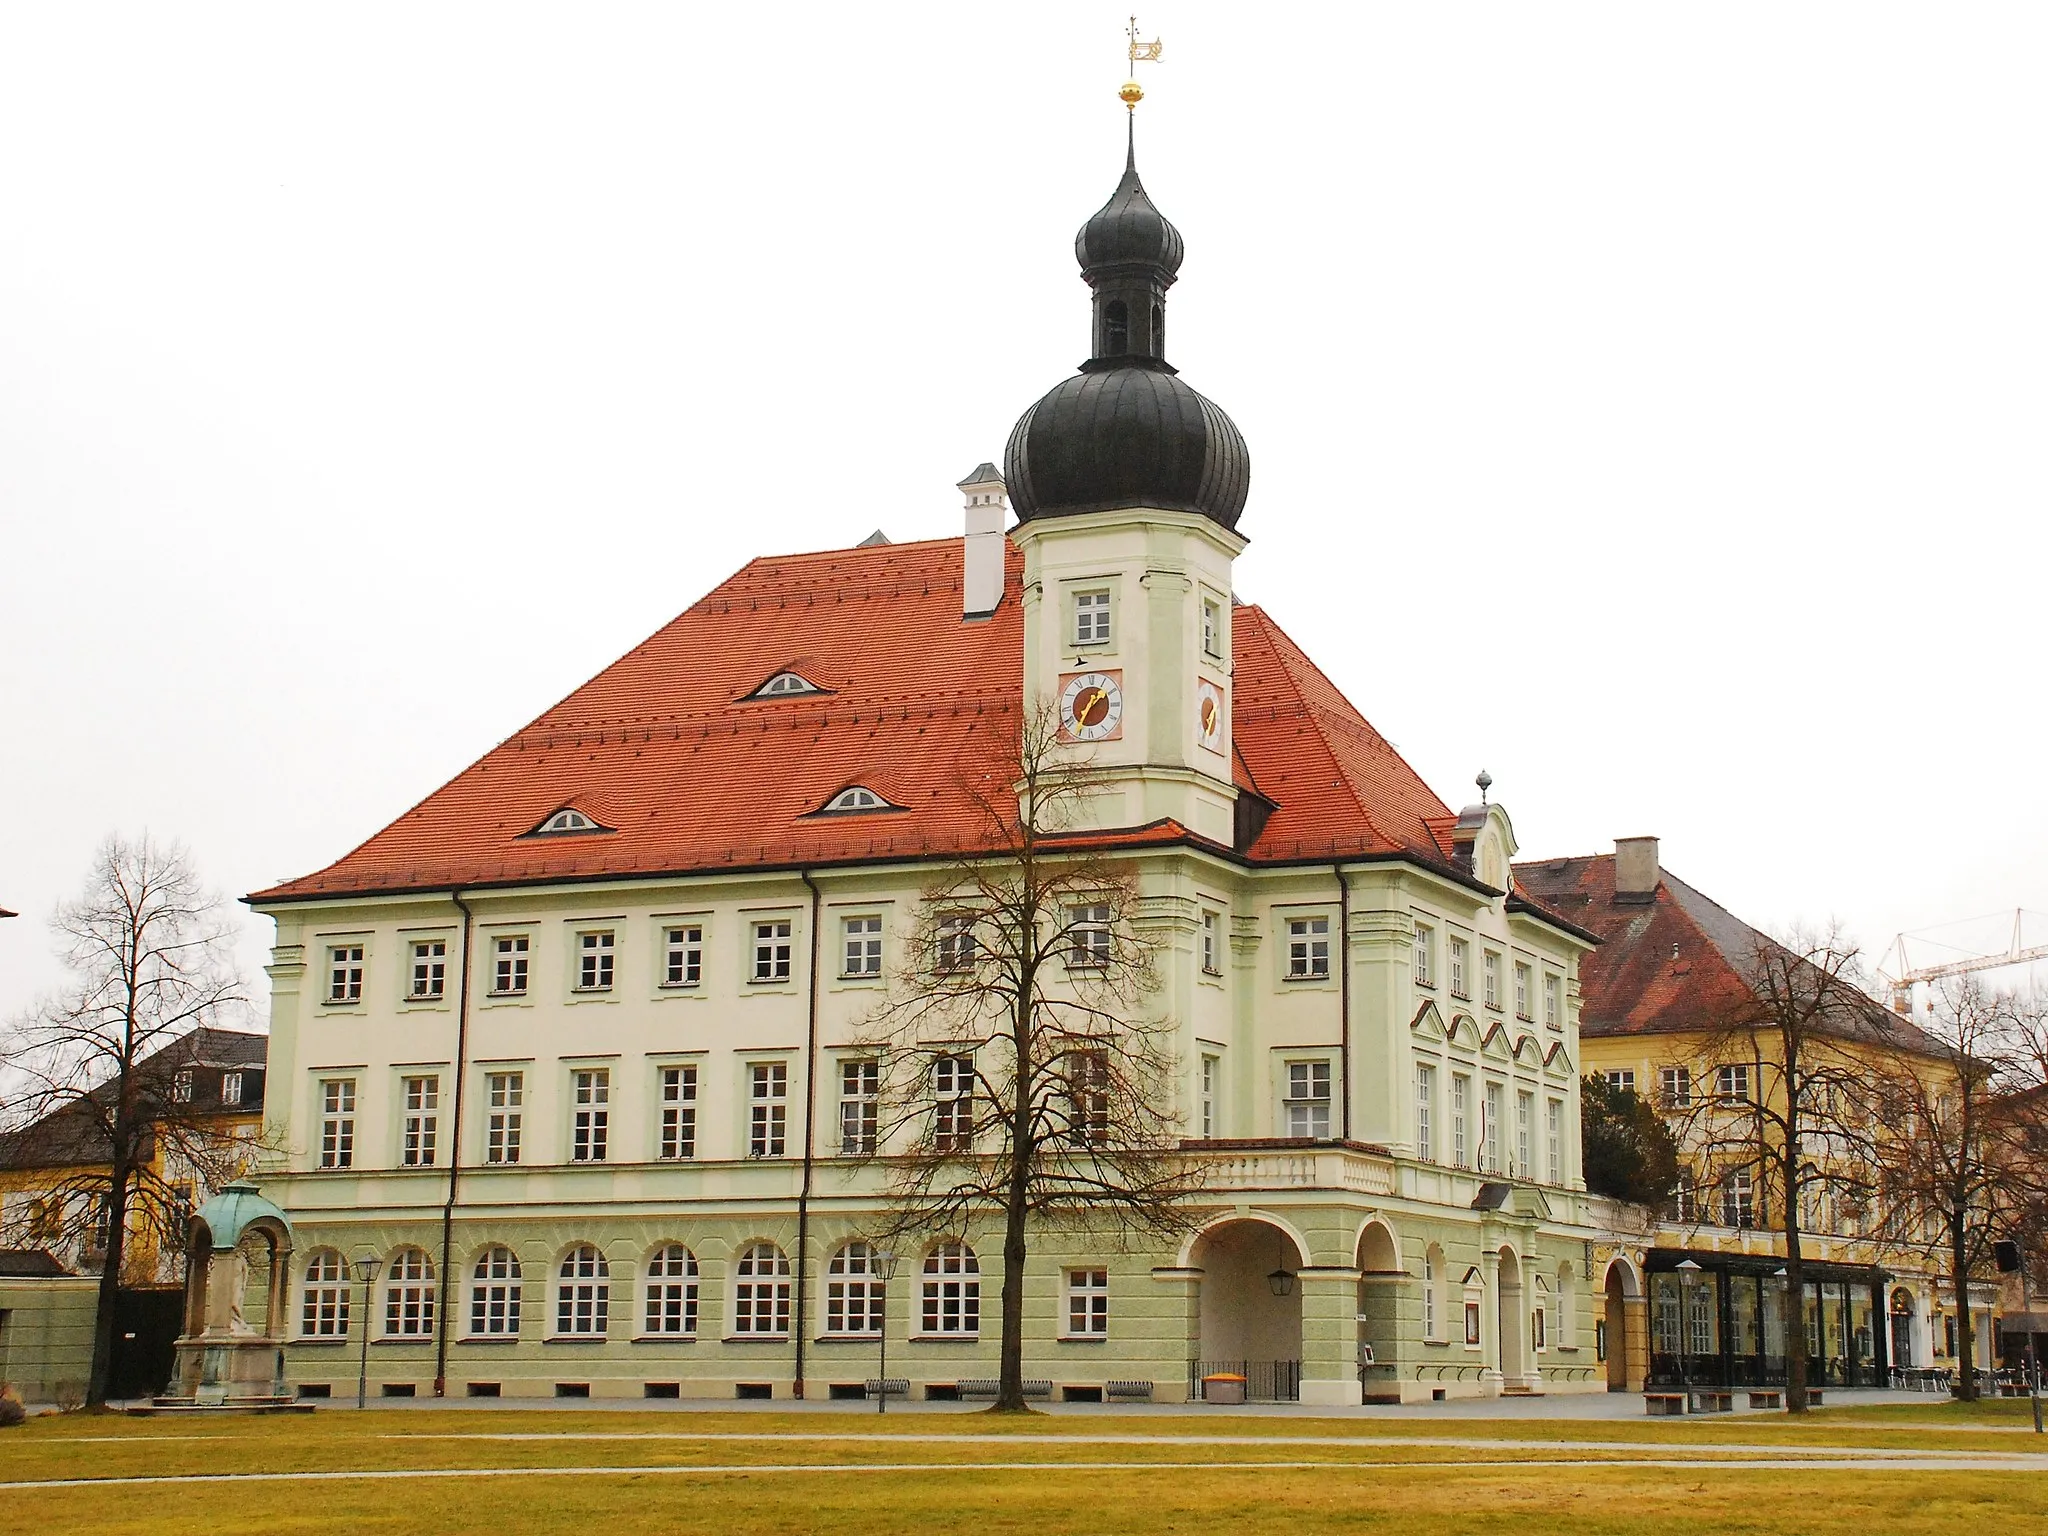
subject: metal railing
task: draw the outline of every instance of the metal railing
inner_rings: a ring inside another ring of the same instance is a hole
[[[1191,1360],[1189,1364],[1188,1393],[1190,1400],[1204,1400],[1203,1380],[1210,1375],[1233,1374],[1245,1377],[1247,1401],[1294,1402],[1300,1399],[1301,1365],[1300,1360],[1262,1361],[1209,1361]]]

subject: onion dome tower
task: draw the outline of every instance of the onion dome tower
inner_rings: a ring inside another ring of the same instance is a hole
[[[1165,356],[1165,304],[1185,253],[1181,235],[1149,199],[1135,167],[1134,126],[1123,176],[1107,203],[1082,226],[1074,243],[1083,278],[1093,291],[1092,353],[1074,376],[1057,385],[1019,418],[1006,446],[1004,479],[1019,521],[1107,510],[1142,508],[1197,513],[1233,530],[1249,492],[1249,461],[1242,435],[1224,411],[1180,380]]]

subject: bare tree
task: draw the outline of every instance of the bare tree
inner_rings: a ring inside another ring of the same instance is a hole
[[[5,1057],[21,1093],[10,1102],[11,1144],[43,1164],[75,1147],[82,1160],[59,1167],[52,1192],[57,1207],[89,1222],[103,1252],[87,1406],[105,1404],[116,1308],[130,1225],[147,1222],[178,1246],[184,1191],[161,1174],[160,1165],[208,1179],[247,1155],[247,1145],[225,1141],[214,1118],[194,1112],[179,1046],[196,1029],[230,1019],[247,1003],[230,951],[232,932],[220,899],[204,887],[182,846],[158,844],[146,835],[134,842],[111,836],[99,849],[80,897],[60,905],[51,922],[72,979],[63,991],[38,1003],[10,1027]]]
[[[1201,1167],[1181,1152],[1172,1023],[1152,1014],[1156,944],[1135,921],[1140,895],[1134,869],[1099,853],[1099,840],[1082,829],[1095,778],[1059,735],[1053,709],[1031,707],[969,787],[985,820],[987,855],[962,858],[927,884],[907,957],[888,1000],[862,1026],[877,1071],[875,1122],[850,1134],[846,1150],[871,1153],[885,1169],[891,1214],[877,1236],[959,1233],[980,1222],[1000,1222],[1004,1235],[998,1411],[1024,1411],[1022,1364],[1024,1275],[1032,1232],[1049,1224],[1089,1228],[1127,1244],[1139,1234],[1178,1233],[1194,1224],[1186,1202],[1201,1189]]]
[[[1874,1112],[1884,1131],[1878,1150],[1878,1232],[1893,1245],[1921,1250],[1940,1263],[1956,1299],[1958,1398],[1975,1400],[1977,1354],[1969,1291],[1971,1282],[1991,1274],[1994,1241],[2025,1235],[2048,1192],[2040,1152],[2048,1142],[2048,1101],[2040,1091],[2047,1018],[2039,1005],[1987,989],[1976,976],[1951,978],[1933,991],[1926,1027],[1902,1036],[1873,1086]]]
[[[1788,1304],[1785,1321],[1786,1401],[1789,1412],[1806,1412],[1809,1369],[1803,1243],[1813,1209],[1827,1200],[1846,1210],[1859,1209],[1868,1198],[1873,1160],[1869,1121],[1858,1109],[1872,1074],[1869,1048],[1890,1043],[1889,1013],[1863,990],[1858,949],[1836,929],[1795,932],[1780,940],[1756,934],[1738,959],[1744,987],[1723,1002],[1699,1053],[1695,1080],[1685,1086],[1683,1144],[1705,1173],[1701,1198],[1718,1201],[1724,1225],[1776,1225],[1784,1240]]]

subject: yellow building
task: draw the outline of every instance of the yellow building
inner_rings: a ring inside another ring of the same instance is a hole
[[[1783,1382],[1784,1327],[1791,1310],[1781,1281],[1786,1240],[1763,1179],[1713,1144],[1757,1132],[1736,1130],[1754,1094],[1782,1110],[1782,1074],[1744,1062],[1727,1048],[1729,1021],[1754,1012],[1759,949],[1770,939],[1662,868],[1657,838],[1618,839],[1615,853],[1517,865],[1517,886],[1604,940],[1580,966],[1582,1067],[1662,1107],[1680,1140],[1681,1182],[1674,1206],[1632,1240],[1622,1233],[1602,1248],[1602,1283],[1609,1301],[1602,1343],[1612,1385],[1629,1387],[1683,1382],[1762,1386]],[[1818,1186],[1804,1196],[1801,1224],[1811,1385],[1878,1386],[1907,1382],[1944,1369],[1955,1353],[1955,1306],[1950,1286],[1925,1250],[1876,1241],[1856,1204]],[[1867,1064],[1872,1081],[1911,1058],[1935,1073],[1950,1070],[1939,1043],[1874,1001],[1829,1030],[1808,1067],[1846,1075]],[[1986,1284],[1970,1292],[1981,1366],[1989,1363],[1997,1289]],[[1824,1159],[1832,1148],[1828,1127],[1815,1126],[1809,1142]]]

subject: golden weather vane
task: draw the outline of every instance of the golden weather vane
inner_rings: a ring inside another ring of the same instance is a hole
[[[1119,90],[1119,95],[1129,110],[1134,113],[1136,105],[1143,99],[1144,92],[1136,77],[1136,65],[1141,62],[1159,62],[1162,56],[1162,44],[1159,38],[1146,42],[1140,40],[1135,16],[1130,16],[1127,30],[1128,48],[1127,53],[1131,73]]]

